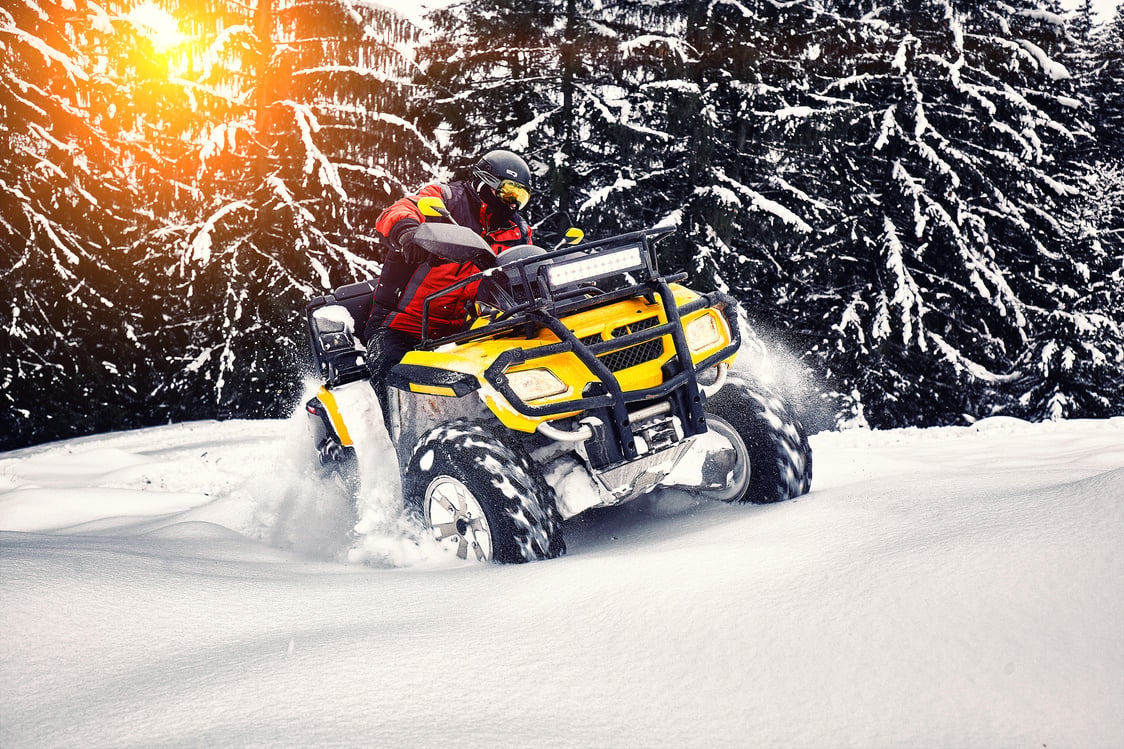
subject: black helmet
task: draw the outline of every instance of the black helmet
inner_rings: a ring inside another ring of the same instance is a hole
[[[530,198],[531,174],[527,163],[515,153],[505,150],[493,150],[481,157],[474,167],[473,176],[478,180],[480,187],[488,187],[507,205],[520,209],[525,207]]]

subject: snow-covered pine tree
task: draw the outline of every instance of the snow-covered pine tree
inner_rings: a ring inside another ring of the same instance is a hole
[[[1039,166],[1057,179],[1054,196],[1045,190],[1039,207],[1046,212],[1035,259],[1028,262],[1022,254],[1007,262],[1013,285],[1026,307],[1028,343],[1020,353],[1014,370],[1021,375],[1011,388],[1003,388],[1001,394],[1014,396],[1014,403],[999,402],[1003,411],[1034,419],[1096,417],[1124,413],[1124,372],[1123,318],[1117,315],[1124,292],[1112,273],[1120,268],[1119,251],[1113,253],[1111,234],[1104,231],[1108,205],[1119,205],[1122,194],[1118,175],[1106,167],[1097,141],[1095,120],[1099,111],[1095,97],[1083,96],[1089,74],[1089,56],[1082,50],[1083,38],[1066,33],[1058,15],[1032,10],[1019,14],[1020,31],[1050,59],[1065,65],[1050,76],[1056,83],[1028,96],[1057,127],[1069,127],[1073,138],[1053,141],[1051,157]],[[1078,13],[1078,33],[1085,33],[1083,15]],[[1048,72],[1048,63],[1038,60]]]
[[[300,392],[306,343],[300,320],[306,299],[335,286],[371,277],[379,270],[380,251],[367,225],[399,185],[394,176],[414,170],[434,149],[400,113],[413,65],[406,48],[417,29],[392,11],[346,0],[311,3],[279,3],[263,0],[238,23],[218,23],[197,37],[207,49],[196,83],[226,98],[226,108],[193,112],[200,130],[187,161],[194,173],[185,177],[202,201],[179,221],[149,235],[140,252],[148,286],[167,290],[157,303],[167,324],[152,333],[146,344],[168,356],[166,375],[156,394],[174,419],[218,415],[275,416],[286,413]]]
[[[1082,0],[1081,4],[1071,13],[1067,24],[1070,36],[1076,40],[1082,47],[1086,47],[1090,41],[1097,23],[1092,0]]]
[[[793,306],[809,326],[821,325],[833,331],[815,350],[841,395],[840,418],[862,417],[875,426],[949,423],[986,414],[997,407],[993,393],[1020,376],[1018,362],[1048,305],[1042,294],[1077,267],[1060,253],[1065,227],[1057,220],[1077,193],[1082,169],[1074,154],[1090,144],[1090,132],[1072,103],[1070,75],[1055,57],[1064,32],[1058,15],[1034,9],[1029,3],[964,4],[937,0],[921,0],[893,8],[875,8],[821,27],[818,39],[823,46],[808,94],[809,105],[831,102],[830,115],[807,120],[807,125],[822,132],[823,154],[802,162],[800,188],[830,207],[835,220],[821,226],[803,279],[809,288]]]
[[[584,0],[517,2],[486,2],[467,0],[433,15],[435,33],[423,53],[431,99],[422,105],[431,116],[430,127],[448,133],[448,161],[453,167],[464,166],[488,148],[508,147],[526,155],[536,173],[543,177],[531,207],[532,218],[540,220],[557,210],[582,227],[591,238],[649,225],[666,215],[665,203],[653,198],[650,177],[665,174],[666,132],[651,124],[654,111],[646,87],[664,84],[667,61],[687,56],[680,28],[668,31],[661,16],[661,4],[622,1],[609,6]],[[538,237],[548,243],[567,221],[545,223]]]
[[[1094,25],[1088,2],[1076,13],[1073,36],[1078,44],[1070,58],[1081,75],[1080,93],[1074,103],[1093,118],[1097,143],[1084,154],[1087,167],[1080,195],[1060,221],[1065,230],[1060,252],[1063,257],[1050,280],[1056,282],[1045,290],[1056,301],[1056,308],[1043,304],[1031,340],[1018,364],[1023,375],[1011,390],[1015,413],[1034,419],[1087,417],[1105,417],[1124,413],[1124,146],[1122,100],[1124,85],[1124,13],[1119,10],[1109,24],[1100,28]],[[1058,282],[1058,269],[1068,269],[1067,275]]]
[[[426,52],[428,79],[439,96],[432,109],[443,117],[432,126],[449,130],[455,153],[465,162],[485,147],[506,146],[529,151],[550,174],[554,206],[569,213],[591,238],[662,224],[679,229],[658,246],[665,269],[690,271],[693,286],[731,288],[759,319],[772,317],[774,299],[791,292],[790,237],[811,229],[788,205],[815,205],[774,170],[786,131],[777,125],[767,139],[762,131],[786,120],[790,113],[776,90],[760,83],[762,59],[778,68],[769,71],[775,81],[801,62],[777,63],[765,52],[775,39],[791,39],[817,13],[805,3],[616,2],[610,5],[571,0],[557,3],[458,3],[436,18],[439,34]]]
[[[1089,73],[1085,81],[1085,92],[1095,105],[1098,151],[1107,161],[1124,162],[1124,5],[1118,5],[1112,17],[1102,26],[1095,29],[1088,40]]]
[[[114,35],[115,18],[95,3],[44,1],[7,4],[0,10],[0,283],[7,305],[0,309],[0,412],[0,450],[113,427],[140,397],[132,385],[145,357],[138,356],[136,331],[144,324],[142,317],[121,305],[118,290],[131,273],[121,249],[145,219],[136,209],[139,183],[121,177],[138,153],[127,140],[106,132],[86,111],[101,94],[104,71],[95,63],[108,52],[106,40]]]
[[[531,218],[541,218],[557,206],[566,211],[571,201],[574,161],[566,135],[573,132],[574,104],[563,106],[563,99],[573,96],[573,71],[565,71],[571,77],[564,80],[561,47],[565,32],[567,4],[572,9],[576,0],[512,2],[462,1],[450,5],[428,16],[433,28],[419,51],[419,63],[424,73],[414,108],[425,130],[443,134],[443,164],[433,172],[433,178],[448,179],[464,176],[477,157],[494,148],[509,148],[524,155],[537,178],[531,205],[525,212]]]
[[[692,283],[730,289],[756,320],[780,328],[787,327],[774,302],[792,293],[793,249],[812,227],[800,214],[815,211],[815,205],[785,179],[782,156],[793,146],[788,123],[806,112],[789,106],[786,88],[802,89],[804,58],[816,52],[805,44],[804,31],[816,20],[818,13],[809,3],[778,3],[759,0],[742,3],[664,3],[663,13],[678,12],[670,28],[684,34],[686,55],[668,60],[665,80],[650,82],[644,90],[653,103],[650,107],[669,136],[658,158],[663,166],[665,188],[654,195],[665,220],[679,225],[680,233],[668,239],[662,252],[676,268],[693,271]]]
[[[440,157],[432,136],[422,131],[408,113],[417,94],[415,57],[420,31],[414,20],[373,4],[346,0],[316,0],[312,2],[278,1],[273,13],[278,29],[268,73],[269,124],[269,138],[278,145],[274,158],[285,167],[280,174],[288,183],[299,184],[308,180],[309,162],[320,154],[333,166],[347,220],[341,223],[349,236],[337,238],[365,256],[382,256],[373,236],[373,221],[385,206],[432,173]]]
[[[754,47],[785,21],[794,26],[801,21],[770,3],[726,4],[619,2],[607,5],[576,0],[553,2],[507,3],[462,2],[434,16],[437,33],[424,53],[428,81],[437,99],[426,107],[436,115],[430,127],[450,132],[451,161],[465,163],[487,147],[506,146],[529,153],[542,172],[549,171],[551,195],[538,197],[538,215],[555,208],[566,212],[593,238],[667,222],[681,230],[660,245],[667,266],[691,271],[700,286],[723,285],[717,266],[746,262],[731,242],[736,235],[767,235],[761,228],[774,224],[804,227],[792,213],[757,189],[779,190],[769,170],[767,153],[752,134],[755,88]],[[767,186],[757,184],[763,173],[771,180]],[[761,261],[773,271],[772,259]]]

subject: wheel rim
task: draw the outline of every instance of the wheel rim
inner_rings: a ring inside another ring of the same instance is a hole
[[[719,435],[728,442],[736,455],[735,463],[731,471],[730,478],[724,488],[707,492],[713,497],[722,501],[731,501],[741,498],[749,485],[751,468],[748,452],[743,440],[734,427],[720,417],[710,414],[707,418],[708,429]]]
[[[482,562],[492,561],[493,550],[490,527],[482,506],[470,490],[461,481],[449,476],[440,476],[431,481],[426,491],[424,503],[425,518],[436,539],[441,546],[461,559]]]

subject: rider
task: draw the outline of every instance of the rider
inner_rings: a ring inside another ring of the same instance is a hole
[[[389,247],[375,294],[373,308],[364,332],[372,383],[383,409],[387,413],[386,373],[422,339],[422,313],[424,300],[436,292],[482,270],[474,264],[453,262],[433,255],[414,242],[414,233],[426,219],[416,204],[421,197],[440,197],[454,222],[472,229],[485,239],[497,255],[509,247],[531,243],[531,228],[519,212],[530,200],[531,173],[525,160],[509,150],[493,150],[480,157],[468,178],[446,184],[430,184],[411,196],[396,201],[378,217],[375,229]],[[437,338],[457,332],[466,326],[477,284],[471,284],[434,299],[428,307],[426,338]]]

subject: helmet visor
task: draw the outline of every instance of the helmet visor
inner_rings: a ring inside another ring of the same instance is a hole
[[[512,179],[501,179],[482,170],[475,171],[475,176],[480,179],[487,185],[492,188],[498,197],[505,203],[520,209],[524,208],[529,202],[531,195],[530,188]]]
[[[530,190],[525,186],[513,180],[505,179],[496,190],[497,195],[501,200],[509,205],[515,206],[519,209],[523,209],[529,201],[531,196]]]

